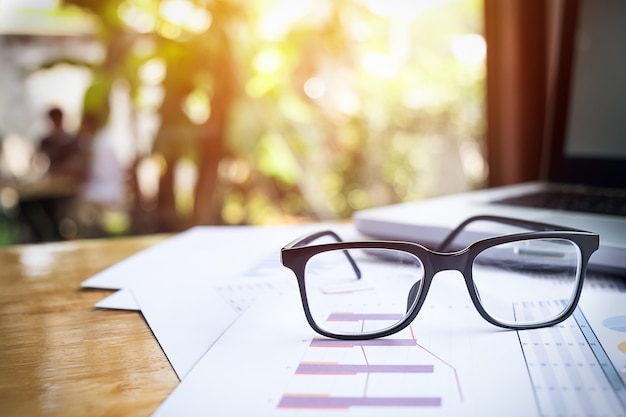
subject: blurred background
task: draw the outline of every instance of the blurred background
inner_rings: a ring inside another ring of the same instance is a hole
[[[265,224],[349,218],[355,210],[485,187],[488,172],[485,154],[485,47],[482,0],[0,0],[0,245],[31,242],[180,231],[197,224]],[[55,108],[63,117],[55,126],[49,110]]]

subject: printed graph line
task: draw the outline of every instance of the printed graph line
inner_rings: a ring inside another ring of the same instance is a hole
[[[358,341],[347,340],[329,339],[320,337],[316,337],[311,340],[310,347],[339,348],[352,348],[358,346],[414,346],[416,342],[412,339],[377,339]]]
[[[346,409],[359,406],[368,407],[437,407],[441,406],[441,397],[343,397],[317,396],[293,394],[286,394],[282,398],[277,408],[294,408],[317,409]]]
[[[585,415],[622,416],[625,410],[626,391],[623,384],[583,313],[581,309],[577,307],[572,317],[563,323],[549,328],[517,332],[538,410],[541,415],[550,416],[556,415],[569,416]],[[516,312],[528,317],[531,313],[523,310]]]
[[[596,336],[583,313],[581,309],[578,307],[574,310],[573,316],[593,353],[609,381],[614,389],[617,396],[625,412],[626,410],[626,387],[618,372],[613,365]]]
[[[362,396],[334,396],[326,394],[284,393],[277,408],[326,409],[344,409],[352,407],[421,407],[425,406],[434,407],[441,406],[442,401],[441,397],[390,397],[368,396],[370,377],[374,374],[433,374],[435,370],[435,365],[429,364],[371,364],[368,356],[367,347],[416,347],[422,350],[451,370],[454,378],[460,401],[464,401],[460,380],[456,368],[435,353],[418,343],[412,327],[409,326],[411,338],[385,338],[357,341],[332,339],[321,337],[314,337],[309,344],[309,348],[358,348],[361,352],[364,364],[345,364],[333,362],[301,362],[295,371],[295,375],[319,375],[334,376],[365,374],[365,380]],[[403,315],[380,313],[370,313],[366,314],[346,312],[334,312],[329,315],[327,320],[332,321],[361,322],[362,327],[367,320],[398,320]]]
[[[515,333],[517,333],[518,341],[519,341],[522,352],[526,366],[526,371],[527,369],[528,376],[531,382],[533,381],[532,376],[531,370],[529,364],[529,358],[525,349],[524,348],[524,343],[521,338],[520,332],[519,331]],[[541,410],[541,402],[537,393],[537,390],[533,388],[533,395],[538,410]]]
[[[296,370],[296,374],[308,374],[353,375],[361,373],[434,373],[434,365],[390,365],[384,364],[380,365],[368,364],[342,364],[320,363],[301,363]]]
[[[363,394],[364,398],[366,396],[369,388],[370,375],[369,371],[366,375],[366,380],[364,385]],[[361,343],[360,349],[365,361],[367,366],[369,367],[369,362],[365,349]]]
[[[405,317],[401,314],[389,313],[363,313],[339,312],[335,312],[330,314],[326,320],[333,322],[338,321],[349,322],[353,322],[371,320],[387,320],[398,321]]]
[[[464,400],[463,392],[457,370],[454,366],[449,363],[419,343],[418,343],[413,330],[412,326],[409,327],[414,344],[419,347],[426,352],[451,369],[453,372],[460,400],[462,403]]]
[[[366,363],[368,363],[367,355],[365,351],[365,346],[417,346],[452,370],[460,401],[464,402],[464,397],[457,369],[452,365],[436,354],[417,342],[412,326],[409,326],[411,334],[411,339],[399,339],[387,338],[359,341],[351,341],[320,338],[314,338],[311,343],[311,347],[337,347],[352,348],[356,346],[360,346]],[[361,321],[363,326],[366,320],[398,320],[402,318],[402,314],[388,313],[363,313],[341,312],[332,312],[326,320],[333,321]],[[369,373],[365,385],[364,393],[367,393],[367,388],[369,380]]]

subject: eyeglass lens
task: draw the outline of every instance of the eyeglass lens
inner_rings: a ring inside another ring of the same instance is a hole
[[[581,274],[581,255],[578,247],[573,242],[563,239],[531,239],[493,246],[482,252],[476,257],[472,266],[472,274],[475,286],[480,302],[487,314],[497,321],[508,325],[540,323],[550,321],[558,317],[566,310],[575,294]]]
[[[395,325],[404,319],[415,303],[422,289],[424,270],[422,261],[412,253],[389,249],[345,249],[322,252],[310,258],[305,269],[305,281],[306,295],[310,314],[319,327],[331,333],[341,335],[377,333]],[[581,256],[578,247],[566,239],[531,239],[489,247],[475,258],[472,267],[472,276],[479,301],[486,313],[498,322],[511,325],[539,323],[549,321],[559,316],[566,309],[574,294],[580,278]],[[360,279],[348,259],[346,252],[354,260],[361,273]]]
[[[407,301],[413,287],[413,292],[419,291],[424,273],[422,262],[412,254],[402,251],[383,249],[351,249],[347,251],[361,271],[360,280],[347,259],[344,250],[322,252],[309,259],[305,271],[305,287],[310,312],[317,325],[325,330],[335,334],[361,334],[374,333],[395,325],[407,315]]]

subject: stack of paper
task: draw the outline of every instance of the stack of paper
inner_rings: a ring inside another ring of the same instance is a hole
[[[625,378],[609,374],[599,363],[594,343],[584,331],[586,318],[580,311],[561,326],[526,332],[504,331],[485,322],[474,309],[459,272],[451,271],[438,275],[428,295],[426,304],[409,328],[388,338],[352,343],[321,338],[306,324],[294,274],[280,265],[280,247],[309,231],[331,228],[349,240],[358,237],[352,225],[310,225],[271,227],[195,227],[119,263],[82,283],[85,287],[119,289],[97,305],[102,308],[140,309],[182,383],[154,414],[160,416],[366,415],[477,416],[589,415],[624,416],[625,400],[614,387]],[[624,293],[612,285],[585,290],[588,303],[601,296],[606,311],[590,319],[600,322],[608,317],[626,317]],[[619,347],[618,337],[607,331],[612,343]]]
[[[207,227],[193,228],[122,261],[83,282],[82,287],[114,289],[119,290],[95,305],[101,308],[140,310],[148,323],[181,381],[222,334],[239,316],[253,300],[269,292],[280,292],[281,288],[295,286],[295,280],[280,265],[279,248],[288,242],[311,230],[313,226],[263,227]]]

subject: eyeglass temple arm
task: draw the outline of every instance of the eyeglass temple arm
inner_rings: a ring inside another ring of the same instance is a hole
[[[582,230],[544,223],[504,217],[487,215],[480,215],[468,218],[451,231],[435,250],[440,251],[445,251],[459,234],[470,224],[479,221],[487,221],[519,227],[534,231],[552,231],[556,230],[571,231],[580,231]]]
[[[305,246],[322,237],[329,236],[333,238],[338,242],[343,242],[343,240],[334,232],[330,230],[325,230],[308,235],[296,241],[289,245],[289,246],[293,248]],[[346,256],[352,267],[357,277],[357,279],[361,279],[362,274],[356,263],[353,258],[347,250],[343,250],[343,252]]]

